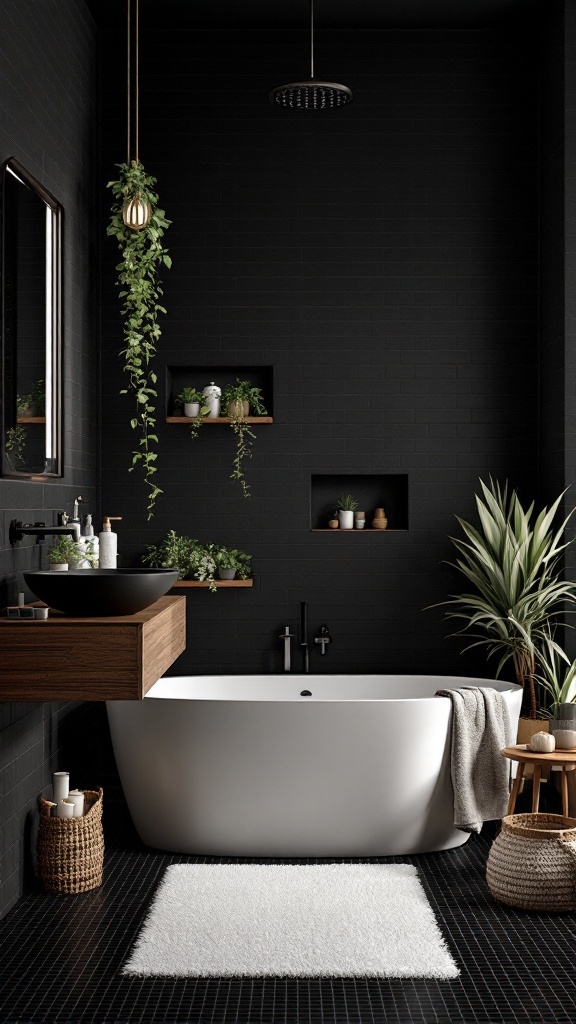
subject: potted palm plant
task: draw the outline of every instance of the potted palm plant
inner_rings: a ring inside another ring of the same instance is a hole
[[[252,385],[249,381],[237,378],[236,383],[226,385],[222,400],[222,405],[231,419],[231,427],[236,435],[237,443],[231,479],[239,481],[242,487],[244,497],[250,497],[249,488],[246,481],[243,466],[245,458],[251,458],[251,446],[256,436],[246,421],[246,417],[250,414],[263,416],[267,414],[260,388]]]
[[[517,682],[524,688],[524,713],[528,710],[530,719],[536,720],[538,713],[536,697],[536,669],[561,618],[564,605],[576,603],[576,585],[560,578],[560,556],[573,541],[563,542],[563,533],[574,509],[557,529],[552,526],[564,493],[548,508],[544,507],[534,520],[534,503],[525,511],[515,492],[490,479],[489,486],[480,480],[482,496],[475,496],[480,523],[478,528],[456,516],[465,538],[451,538],[459,556],[453,565],[473,587],[469,592],[451,596],[444,604],[452,606],[445,616],[465,623],[456,635],[468,635],[474,641],[464,649],[484,645],[489,656],[498,656],[497,677],[506,663],[511,661]]]
[[[558,749],[569,749],[576,746],[576,659],[571,661],[559,644],[549,635],[544,646],[539,653],[539,671],[536,675],[536,680],[545,692],[549,705],[543,712],[549,719],[549,730],[555,737]]]

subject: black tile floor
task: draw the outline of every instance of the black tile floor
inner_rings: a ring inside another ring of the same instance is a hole
[[[484,869],[492,835],[473,836],[466,845],[452,852],[392,859],[414,863],[462,975],[457,981],[348,979],[157,979],[126,978],[119,974],[166,865],[198,859],[146,850],[126,828],[124,836],[108,842],[104,884],[100,889],[78,896],[57,897],[34,891],[22,898],[0,925],[0,1024],[150,1024],[395,1024],[575,1024],[576,1018],[576,916],[518,912],[494,902],[485,888]]]

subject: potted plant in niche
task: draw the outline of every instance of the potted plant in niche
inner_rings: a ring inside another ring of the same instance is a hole
[[[263,416],[267,415],[267,410],[263,402],[263,396],[260,388],[252,385],[249,381],[237,378],[235,384],[230,384],[225,387],[222,402],[223,406],[231,420],[231,426],[236,436],[237,442],[231,479],[239,481],[242,487],[244,497],[250,497],[249,488],[246,481],[243,466],[244,459],[251,457],[251,449],[252,443],[256,436],[246,421],[247,416],[251,415]]]
[[[70,568],[75,568],[79,559],[79,552],[76,544],[69,536],[61,536],[56,541],[48,552],[48,560],[50,565],[50,569],[54,571],[64,571]]]
[[[530,732],[540,727],[536,697],[536,669],[549,638],[560,623],[564,605],[576,602],[576,585],[560,578],[560,555],[572,542],[562,542],[563,534],[572,512],[556,530],[552,525],[564,493],[548,508],[543,508],[534,521],[534,503],[525,511],[515,492],[490,479],[489,487],[481,480],[482,497],[475,496],[480,522],[479,529],[456,516],[465,536],[451,539],[459,554],[455,563],[449,563],[466,577],[474,589],[470,592],[451,596],[449,600],[441,603],[454,606],[445,617],[463,621],[464,625],[455,635],[469,635],[474,641],[464,649],[485,646],[489,657],[498,655],[497,677],[505,664],[511,660],[516,680],[524,690],[523,715],[527,711],[532,722],[524,738],[519,731],[519,741],[528,741]]]
[[[354,525],[354,512],[358,507],[358,502],[354,499],[352,495],[348,494],[339,496],[336,502],[336,506],[338,513],[339,524],[341,529],[353,530]]]
[[[175,400],[175,405],[183,410],[185,416],[194,419],[190,426],[190,433],[193,438],[197,437],[199,429],[202,424],[202,418],[208,414],[209,410],[205,397],[202,392],[192,387],[184,387],[177,396]]]

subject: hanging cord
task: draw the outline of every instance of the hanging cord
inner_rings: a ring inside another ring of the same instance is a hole
[[[127,165],[130,166],[131,127],[131,49],[130,45],[131,25],[131,0],[127,0]]]
[[[314,0],[310,0],[310,23],[311,43],[310,47],[311,57],[311,80],[315,79],[314,78]]]
[[[135,163],[139,164],[139,0],[136,0],[135,11],[135,105]]]

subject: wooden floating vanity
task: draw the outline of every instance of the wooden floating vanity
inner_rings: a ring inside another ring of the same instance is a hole
[[[0,618],[0,701],[140,700],[185,649],[185,616],[186,598],[165,596],[143,611],[127,616],[93,617],[71,617],[52,611],[48,620]]]

